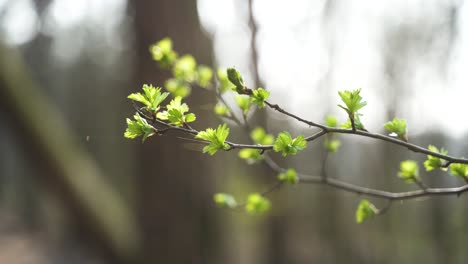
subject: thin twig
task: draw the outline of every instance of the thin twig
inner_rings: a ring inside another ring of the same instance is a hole
[[[318,138],[327,133],[348,134],[357,135],[381,140],[405,147],[414,152],[421,153],[429,155],[443,159],[448,162],[442,167],[447,167],[453,163],[457,163],[468,164],[468,159],[461,158],[457,158],[452,156],[440,153],[431,151],[430,150],[408,142],[406,142],[400,139],[376,133],[372,133],[367,131],[337,128],[329,127],[304,119],[293,114],[285,110],[276,104],[265,101],[268,106],[273,109],[297,120],[310,126],[321,128],[321,131],[311,136],[306,138],[307,141],[312,141]]]
[[[427,188],[420,190],[405,192],[392,192],[374,189],[348,183],[338,179],[329,177],[328,176],[325,182],[322,175],[318,176],[315,176],[303,174],[298,174],[299,179],[299,183],[316,184],[329,186],[336,189],[356,194],[391,200],[405,200],[428,196],[459,195],[468,191],[468,184],[459,187],[447,188]],[[271,167],[271,169],[277,172],[281,172],[285,170],[270,158],[265,160],[267,165]]]

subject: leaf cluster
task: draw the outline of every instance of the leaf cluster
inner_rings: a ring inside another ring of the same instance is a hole
[[[143,136],[142,141],[144,141],[149,137],[155,134],[153,127],[148,124],[146,120],[142,118],[139,114],[135,114],[134,116],[134,120],[132,120],[128,118],[126,119],[127,127],[126,131],[124,133],[124,137],[126,138],[133,139],[140,136]]]
[[[299,177],[298,179],[297,173],[294,169],[290,168],[285,171],[281,173],[278,174],[278,179],[282,181],[283,182],[291,184],[295,184],[299,182]]]
[[[437,157],[430,155],[427,156],[428,159],[424,162],[424,166],[426,170],[427,171],[431,171],[438,168],[444,171],[445,171],[448,169],[443,167],[444,163],[443,160]],[[440,152],[438,148],[432,145],[429,145],[428,148],[431,151],[437,153],[444,154],[444,155],[448,154],[448,151],[443,148],[440,149]]]
[[[271,206],[271,204],[269,200],[260,194],[258,193],[253,193],[248,196],[245,207],[246,211],[250,214],[258,214],[263,213],[269,210]]]
[[[356,221],[357,223],[361,223],[366,220],[372,217],[377,214],[378,210],[377,209],[372,203],[367,200],[363,199],[364,200],[361,200],[357,208],[355,215]]]
[[[149,50],[152,56],[153,60],[157,61],[159,64],[161,68],[170,68],[171,66],[177,58],[177,54],[174,50],[173,52],[172,44],[172,40],[169,38],[165,38],[150,46]]]
[[[300,135],[293,139],[289,133],[285,131],[285,132],[280,133],[277,137],[275,142],[273,148],[275,152],[282,152],[283,157],[284,156],[291,155],[295,155],[300,151],[306,148],[307,146],[307,142],[304,137],[305,136]]]
[[[169,121],[170,124],[180,127],[188,123],[196,121],[196,115],[192,113],[186,113],[190,110],[187,104],[181,102],[182,98],[180,96],[176,97],[166,106],[167,110],[158,113],[157,116],[158,119],[165,120]]]
[[[204,140],[209,141],[209,145],[205,146],[203,149],[203,153],[210,153],[208,154],[213,155],[219,150],[226,150],[230,148],[229,144],[224,143],[229,134],[229,128],[225,125],[227,124],[221,124],[223,125],[219,125],[216,129],[208,128],[204,131],[199,132],[195,137],[199,139],[203,139]]]
[[[455,163],[450,165],[450,173],[454,176],[460,177],[466,180],[467,178],[468,180],[468,165],[466,164]]]
[[[269,134],[268,135],[264,129],[260,127],[256,127],[250,134],[250,136],[252,140],[255,144],[266,145],[272,145],[275,140],[273,135]],[[246,148],[241,150],[240,149],[238,156],[242,159],[246,160],[248,164],[250,164],[254,163],[263,159],[263,155],[261,154],[261,150],[255,149]]]
[[[160,104],[166,99],[169,94],[165,92],[161,94],[161,88],[156,88],[151,85],[144,84],[142,88],[143,92],[143,93],[137,92],[139,93],[134,93],[130,94],[127,98],[141,103],[144,105],[146,110],[153,113],[157,113],[158,112],[160,108]]]
[[[390,135],[395,135],[399,138],[405,141],[408,141],[407,136],[407,129],[406,120],[402,119],[394,118],[393,120],[388,122],[385,125],[384,123],[384,128],[391,132],[392,134]]]
[[[398,174],[399,177],[403,179],[406,183],[412,183],[418,181],[419,181],[419,168],[418,163],[412,160],[405,160],[407,161],[402,161],[400,164],[400,171]]]
[[[345,106],[341,105],[337,105],[346,111],[350,116],[355,114],[362,108],[367,105],[367,102],[363,101],[363,99],[360,94],[361,90],[361,88],[351,91],[346,90],[344,91],[340,91],[338,92]]]

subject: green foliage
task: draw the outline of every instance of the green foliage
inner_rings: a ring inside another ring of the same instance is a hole
[[[244,114],[247,114],[249,111],[250,110],[251,102],[249,97],[245,95],[237,95],[235,99],[238,105],[243,111]]]
[[[204,65],[200,65],[197,69],[197,81],[198,85],[204,88],[207,88],[210,84],[213,77],[213,70],[209,67]]]
[[[303,138],[305,137],[301,135],[293,139],[289,133],[285,131],[279,134],[274,144],[273,148],[275,152],[282,152],[283,157],[284,156],[291,155],[295,155],[301,150],[305,149],[307,145],[307,141]]]
[[[356,89],[358,90],[349,91],[347,90],[338,92],[345,106],[341,105],[337,105],[343,109],[351,116],[355,114],[362,108],[368,104],[364,101],[361,100],[363,99],[360,95],[361,89]]]
[[[235,199],[232,195],[224,193],[218,193],[214,195],[214,200],[217,205],[224,208],[235,208],[237,205],[237,203]]]
[[[127,124],[127,128],[124,134],[125,139],[126,138],[133,139],[140,136],[143,136],[142,141],[144,141],[149,137],[155,134],[153,127],[148,124],[147,121],[137,114],[134,115],[134,120],[132,120],[128,118],[126,120]]]
[[[263,88],[259,88],[257,89],[252,91],[251,100],[251,102],[258,106],[258,108],[264,108],[265,106],[265,101],[270,95],[270,93],[264,89]]]
[[[150,49],[149,49],[153,59],[159,63],[160,67],[168,69],[174,63],[177,58],[177,53],[172,50],[172,42],[170,38],[165,38],[160,41],[150,46]]]
[[[466,164],[455,163],[450,165],[450,172],[452,175],[466,179],[468,179],[468,165]]]
[[[406,120],[404,119],[400,119],[394,118],[393,120],[388,122],[385,125],[384,123],[384,128],[396,135],[401,139],[405,141],[407,141],[407,129]]]
[[[406,183],[412,183],[419,180],[419,168],[418,163],[412,160],[405,160],[407,161],[402,161],[400,164],[400,171],[398,174],[399,177],[403,179]]]
[[[358,130],[365,130],[364,126],[361,121],[360,118],[360,114],[356,114],[354,118],[355,128]],[[348,129],[352,129],[352,124],[350,119],[348,119],[347,122],[344,123],[340,125],[341,128]]]
[[[246,211],[250,214],[258,214],[263,213],[269,210],[271,206],[271,204],[269,200],[260,194],[258,193],[253,193],[248,196],[247,201],[245,207]]]
[[[229,110],[227,106],[222,103],[217,103],[214,108],[214,111],[216,115],[223,116],[229,116]]]
[[[426,171],[431,171],[435,169],[439,168],[444,171],[447,171],[447,168],[442,167],[444,164],[443,160],[437,157],[431,156],[433,155],[428,155],[427,158],[428,158],[424,163],[424,164]],[[432,145],[429,145],[428,148],[431,151],[437,153],[444,154],[444,155],[448,154],[448,151],[443,148],[440,149],[440,152],[438,148]]]
[[[184,124],[192,122],[196,120],[195,114],[191,113],[185,114],[190,110],[186,103],[181,103],[182,97],[176,97],[166,106],[167,110],[157,114],[157,118],[163,120],[168,120],[170,124],[177,126],[183,126]]]
[[[341,141],[336,139],[333,139],[333,133],[331,134],[329,134],[328,137],[324,140],[323,145],[326,150],[332,153],[337,152],[339,148],[341,145]],[[327,127],[331,127],[333,128],[337,127],[338,123],[338,121],[336,117],[331,115],[327,115],[325,119],[325,123]]]
[[[252,164],[257,162],[263,159],[263,155],[261,154],[261,150],[255,149],[251,149],[245,148],[247,149],[241,149],[238,154],[239,158],[246,160],[246,161],[248,164]]]
[[[257,127],[250,132],[251,139],[255,142],[253,143],[264,145],[272,145],[275,140],[273,135],[269,134],[268,135],[262,127]]]
[[[329,152],[333,153],[337,152],[340,146],[341,146],[341,142],[340,140],[332,139],[327,139],[329,138],[325,139],[323,145],[324,143],[325,150],[326,148]]]
[[[203,153],[210,153],[208,154],[213,155],[219,150],[226,150],[230,148],[228,144],[224,143],[229,134],[229,129],[226,124],[222,124],[217,127],[217,129],[215,129],[209,128],[204,131],[199,132],[195,137],[199,139],[202,139],[210,142],[211,143],[203,148]]]
[[[264,129],[260,127],[256,127],[250,134],[251,139],[252,139],[255,144],[265,145],[269,145],[273,144],[274,140],[275,140],[273,135],[269,134],[266,133]],[[263,159],[263,155],[261,155],[261,150],[253,149],[243,149],[239,151],[239,157],[242,159],[246,160],[248,164],[251,164]]]
[[[231,83],[228,78],[227,70],[225,69],[218,69],[217,71],[217,75],[219,82],[219,88],[222,93],[226,91],[235,89],[237,87]]]
[[[245,84],[243,79],[239,71],[238,71],[234,68],[228,68],[227,71],[227,75],[228,79],[235,87],[237,92],[241,94],[244,92],[242,92],[245,88]]]
[[[175,63],[173,69],[173,73],[176,78],[182,80],[189,82],[193,82],[195,79],[197,73],[196,70],[197,65],[196,61],[192,55],[184,55],[178,59]]]
[[[363,199],[364,200],[361,200],[357,208],[355,215],[356,221],[357,223],[361,223],[366,220],[372,217],[378,213],[378,211],[376,207],[371,203],[367,200]]]
[[[286,170],[286,171],[279,174],[278,175],[278,179],[286,183],[293,184],[295,184],[299,182],[299,179],[295,170],[290,168]]]
[[[165,82],[165,87],[167,91],[171,93],[174,97],[178,96],[184,98],[191,94],[191,88],[185,81],[173,78],[169,79]]]
[[[169,94],[170,93],[161,93],[161,88],[156,88],[151,85],[144,84],[142,88],[142,89],[144,93],[139,93],[141,92],[130,94],[127,98],[141,103],[145,105],[145,109],[151,112],[156,113],[159,109],[159,105],[166,99]]]
[[[336,117],[332,115],[328,115],[327,117],[326,115],[325,122],[326,126],[334,128],[337,127],[338,123],[338,121]]]

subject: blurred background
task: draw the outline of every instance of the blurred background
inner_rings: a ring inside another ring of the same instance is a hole
[[[260,164],[249,166],[237,158],[237,153],[227,152],[210,157],[174,137],[154,137],[144,143],[124,139],[125,121],[135,111],[126,96],[146,83],[161,85],[170,74],[158,68],[148,52],[149,45],[167,36],[171,37],[179,54],[192,53],[199,63],[220,67],[236,66],[251,87],[263,86],[271,92],[271,101],[310,120],[321,121],[328,114],[336,114],[342,123],[347,119],[337,106],[338,90],[362,88],[368,106],[363,109],[362,121],[370,131],[384,133],[382,124],[396,116],[408,120],[410,141],[422,146],[433,145],[447,148],[453,156],[468,156],[467,100],[468,96],[468,5],[462,0],[369,1],[365,0],[197,0],[0,0],[0,263],[385,263],[466,263],[468,236],[465,219],[468,215],[467,196],[427,198],[394,204],[386,214],[358,226],[353,218],[360,197],[321,186],[308,185],[288,186],[270,194],[273,209],[265,215],[253,217],[242,213],[217,209],[211,200],[214,192],[231,192],[242,200],[248,193],[267,189],[274,181],[275,174]],[[339,136],[343,144],[340,152],[329,156],[326,168],[329,176],[365,186],[394,191],[413,190],[414,186],[404,184],[396,176],[400,160],[411,159],[422,161],[426,158],[386,143],[350,136]],[[284,166],[292,166],[301,172],[318,175],[322,168],[322,141],[318,140],[300,155],[283,159],[276,154],[272,157]],[[250,123],[262,125],[275,134],[284,130],[310,135],[312,130],[271,111],[262,111],[249,116]],[[211,110],[216,101],[214,95],[202,90],[194,90],[187,102],[198,117],[196,127],[200,129],[220,123]],[[461,186],[460,180],[439,172],[423,173],[422,178],[428,185],[440,187]],[[230,123],[232,141],[245,142],[249,139],[242,129]],[[372,199],[378,207],[386,202]]]

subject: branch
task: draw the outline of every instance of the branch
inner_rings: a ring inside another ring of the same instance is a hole
[[[370,188],[352,184],[339,180],[335,178],[327,177],[325,181],[323,176],[316,176],[298,173],[299,183],[312,184],[317,184],[329,186],[336,189],[351,193],[396,201],[397,200],[406,200],[429,196],[442,196],[455,195],[459,196],[463,193],[468,191],[468,184],[459,187],[449,188],[428,188],[420,190],[405,192],[392,192]],[[278,173],[286,171],[270,158],[265,159],[266,164],[274,171]]]
[[[307,141],[312,141],[328,133],[349,134],[378,139],[392,143],[398,145],[405,147],[414,152],[429,155],[443,159],[448,162],[442,167],[447,167],[453,163],[457,163],[468,164],[468,159],[461,158],[457,158],[452,156],[443,154],[436,152],[431,151],[427,149],[411,143],[403,141],[397,138],[392,137],[376,133],[372,133],[367,131],[348,129],[337,128],[329,127],[304,119],[293,114],[285,110],[276,104],[265,101],[265,104],[269,106],[270,108],[275,110],[310,126],[320,128],[321,131],[313,135],[306,138]]]

